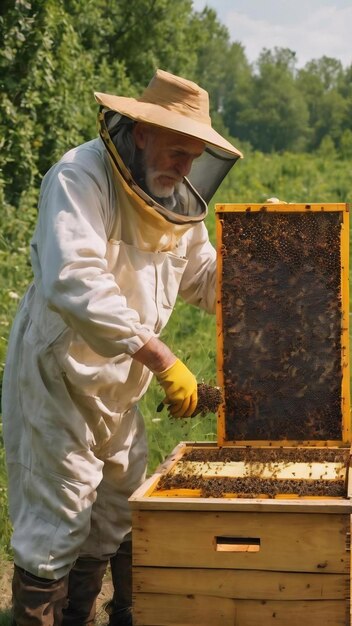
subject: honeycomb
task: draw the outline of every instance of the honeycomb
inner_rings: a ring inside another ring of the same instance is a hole
[[[177,497],[177,490],[195,490],[200,491],[202,497],[222,497],[233,494],[237,497],[254,498],[264,496],[270,498],[285,495],[300,497],[322,496],[327,497],[344,497],[346,492],[345,475],[329,480],[326,470],[329,464],[338,464],[342,467],[347,468],[349,461],[349,449],[305,448],[253,448],[247,446],[243,448],[230,447],[209,449],[205,448],[195,448],[187,450],[168,474],[161,477],[156,489],[156,494],[176,490],[175,497]],[[231,477],[217,476],[216,468],[213,476],[207,476],[207,471],[212,463],[228,464],[241,461],[245,464],[246,472],[242,475]],[[296,477],[293,471],[290,478],[284,479],[280,478],[280,470],[296,463],[302,463],[308,468],[304,479]],[[314,464],[321,464],[324,468],[318,477],[314,479]],[[260,474],[264,467],[269,471],[270,478]],[[190,468],[189,462],[196,463],[195,469]]]
[[[341,270],[340,248],[341,217],[338,212],[307,212],[296,213],[262,212],[225,212],[221,214],[222,230],[221,310],[223,339],[224,404],[226,440],[341,440],[342,430],[341,397],[342,368],[341,363]]]

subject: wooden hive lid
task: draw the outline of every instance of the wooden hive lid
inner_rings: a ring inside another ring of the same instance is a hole
[[[351,438],[349,351],[349,207],[346,203],[279,204],[216,204],[218,270],[217,305],[217,361],[218,383],[223,390],[224,400],[218,412],[218,445],[293,446],[349,446]]]

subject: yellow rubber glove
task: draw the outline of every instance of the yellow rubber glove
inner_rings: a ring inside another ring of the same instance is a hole
[[[169,412],[174,417],[190,417],[193,413],[197,404],[197,382],[195,377],[187,367],[186,367],[178,358],[170,367],[162,372],[156,374],[157,380],[164,389],[166,396],[163,402],[169,405]]]

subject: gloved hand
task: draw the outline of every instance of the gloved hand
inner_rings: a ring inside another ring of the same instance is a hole
[[[162,372],[156,374],[157,380],[163,388],[166,395],[163,402],[169,405],[169,412],[174,417],[190,417],[193,413],[197,404],[197,382],[195,377],[187,367],[178,358],[170,367]]]

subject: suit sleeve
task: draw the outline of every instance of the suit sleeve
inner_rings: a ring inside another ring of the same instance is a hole
[[[179,294],[187,302],[205,310],[210,313],[215,313],[216,293],[216,252],[209,240],[208,232],[203,222],[193,228],[186,236],[188,240],[187,245],[187,255],[188,263],[182,278]]]
[[[41,288],[48,306],[60,315],[68,326],[77,331],[91,348],[101,356],[112,357],[124,353],[132,355],[150,339],[153,333],[141,324],[138,312],[128,307],[114,276],[109,272],[105,256],[108,238],[107,232],[110,212],[106,173],[103,165],[89,169],[75,163],[61,163],[53,168],[44,180],[40,199],[38,227],[33,239],[31,253],[36,279],[41,282]]]

